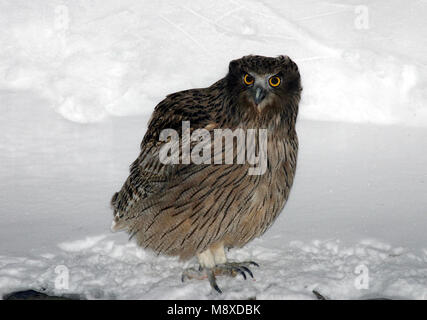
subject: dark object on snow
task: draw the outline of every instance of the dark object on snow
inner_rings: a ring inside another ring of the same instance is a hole
[[[81,300],[80,296],[76,294],[65,296],[58,296],[50,295],[33,290],[26,290],[22,291],[18,291],[3,295],[3,300]]]
[[[321,294],[316,290],[313,290],[312,292],[316,297],[319,300],[331,300],[330,298]],[[380,297],[376,298],[362,298],[359,300],[392,300],[392,299]]]
[[[324,296],[317,291],[315,290],[314,290],[311,292],[315,295],[318,300],[330,300]]]

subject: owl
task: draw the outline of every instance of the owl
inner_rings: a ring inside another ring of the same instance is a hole
[[[242,247],[253,239],[260,236],[270,227],[284,207],[293,183],[297,163],[298,141],[295,127],[302,88],[298,66],[287,56],[269,57],[249,55],[230,62],[227,75],[207,88],[192,89],[170,94],[156,106],[149,122],[147,131],[141,143],[139,157],[130,165],[130,173],[119,192],[114,194],[111,201],[114,216],[112,231],[125,230],[141,247],[150,249],[159,254],[179,257],[183,260],[197,257],[200,268],[189,268],[183,272],[183,278],[207,278],[214,289],[221,293],[215,277],[240,274],[246,279],[246,274],[253,276],[249,266],[258,264],[252,261],[233,262],[227,260],[225,249]],[[182,145],[187,140],[190,149],[195,148],[200,139],[183,139],[188,134],[202,134],[210,143],[205,143],[202,150],[212,151],[216,133],[225,131],[234,133],[238,131],[246,138],[246,144],[238,143],[238,135],[232,136],[231,147],[220,147],[201,161],[189,161]],[[239,160],[237,155],[248,154],[251,147],[256,158],[264,158],[264,163],[255,174],[249,169],[254,169],[254,162],[247,157]],[[171,143],[171,137],[178,138],[178,147],[165,153],[173,155],[176,161],[163,161],[162,154],[166,145]],[[235,151],[228,162],[224,161],[226,151]],[[165,129],[175,134],[164,138]],[[256,139],[249,139],[249,133]]]

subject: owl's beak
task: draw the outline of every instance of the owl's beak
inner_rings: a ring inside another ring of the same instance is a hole
[[[259,86],[257,86],[253,88],[253,98],[256,105],[259,105],[265,97],[266,95],[266,91],[263,87]]]

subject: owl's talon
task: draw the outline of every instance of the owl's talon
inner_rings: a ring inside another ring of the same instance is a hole
[[[220,294],[222,294],[222,292],[220,288],[218,286],[216,282],[216,279],[213,271],[212,270],[208,270],[208,279],[211,286],[214,289]]]
[[[245,281],[247,278],[244,271],[238,267],[237,266],[235,270],[241,274],[243,277]]]
[[[250,278],[254,278],[253,274],[250,269],[244,266],[239,267],[242,269],[246,272],[252,277]]]

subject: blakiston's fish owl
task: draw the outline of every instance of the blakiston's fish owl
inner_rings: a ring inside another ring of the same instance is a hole
[[[130,174],[120,191],[112,197],[111,204],[114,211],[113,231],[126,229],[141,247],[151,249],[160,254],[172,255],[187,259],[197,255],[200,265],[200,270],[188,269],[183,273],[189,277],[208,277],[212,286],[219,291],[214,275],[235,275],[240,272],[246,279],[245,272],[252,276],[248,266],[255,262],[227,262],[224,248],[241,247],[267,230],[284,207],[293,183],[297,160],[298,141],[295,126],[302,87],[297,65],[287,56],[280,56],[276,58],[250,55],[230,62],[227,76],[206,88],[192,89],[170,94],[156,106],[148,125],[148,129],[142,141],[140,155],[130,166]],[[248,169],[252,167],[248,162],[228,164],[182,164],[163,164],[159,157],[160,149],[169,141],[162,141],[160,134],[163,129],[173,129],[182,137],[182,121],[190,121],[191,133],[198,129],[207,129],[213,138],[215,129],[266,129],[267,135],[266,171],[262,174],[249,174]]]

